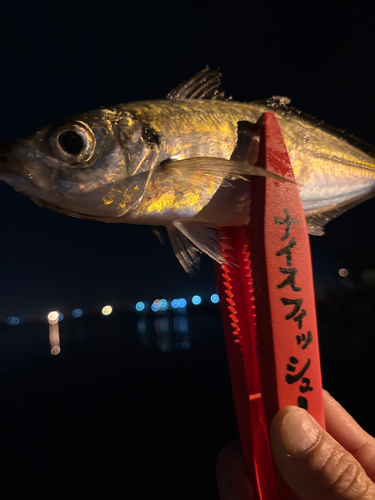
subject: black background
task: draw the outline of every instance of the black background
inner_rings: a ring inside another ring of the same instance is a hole
[[[0,142],[5,142],[34,131],[43,125],[103,105],[164,97],[174,86],[207,65],[220,68],[223,74],[223,89],[237,101],[249,101],[284,94],[292,99],[293,106],[371,143],[374,143],[373,65],[373,2],[356,2],[350,7],[325,2],[324,7],[309,3],[229,2],[227,4],[188,2],[33,2],[14,1],[1,8]],[[217,434],[220,434],[203,467],[195,467],[195,481],[187,489],[178,474],[159,467],[158,480],[150,472],[157,445],[149,451],[140,429],[148,427],[155,409],[135,409],[141,399],[140,391],[153,394],[152,408],[157,408],[172,377],[177,395],[184,380],[192,380],[185,407],[176,412],[186,435],[196,435],[190,457],[200,457],[199,437],[211,426],[204,415],[206,395],[218,390],[214,379],[211,386],[207,363],[221,375],[229,395],[228,380],[219,325],[201,351],[187,354],[194,357],[184,364],[177,354],[167,362],[155,353],[154,362],[138,353],[131,364],[139,375],[136,385],[129,383],[117,344],[101,351],[100,342],[95,339],[91,355],[86,351],[84,357],[72,340],[69,356],[39,361],[31,338],[38,338],[39,328],[14,340],[18,330],[3,328],[3,394],[1,405],[10,428],[7,448],[18,458],[23,441],[41,425],[36,416],[57,407],[48,404],[52,392],[60,403],[55,415],[59,448],[64,440],[57,427],[62,424],[57,415],[62,407],[71,412],[64,436],[71,433],[62,450],[56,447],[56,454],[63,454],[56,473],[42,469],[52,463],[35,450],[35,462],[27,452],[23,459],[4,457],[10,472],[18,470],[24,481],[25,498],[34,498],[27,487],[41,485],[38,498],[56,498],[55,481],[74,498],[74,489],[68,489],[72,477],[78,486],[77,498],[91,498],[99,490],[104,497],[131,493],[135,498],[149,498],[154,487],[165,488],[165,498],[216,498],[213,475],[214,456],[229,437],[234,437],[233,410],[228,408],[229,421],[225,432],[225,417]],[[193,280],[183,272],[169,247],[161,247],[149,228],[84,221],[46,211],[4,185],[0,186],[0,315],[4,321],[10,315],[44,317],[51,308],[63,311],[66,316],[72,308],[81,307],[94,313],[107,303],[130,309],[138,301],[198,294],[207,297],[215,291],[212,263],[204,257],[201,270]],[[371,313],[373,307],[371,269],[375,268],[374,201],[372,199],[329,224],[325,237],[311,238],[314,273],[321,310],[317,313],[321,326],[323,374],[326,384],[367,428],[372,425],[359,391],[371,391]],[[98,403],[80,415],[79,397],[73,401],[68,396],[76,380]],[[95,442],[103,459],[103,452],[116,457],[107,471],[100,468],[94,460],[83,465],[82,460],[88,460],[82,449],[92,450]],[[130,422],[137,439],[120,436],[121,447],[110,432],[106,442],[104,428],[121,428],[120,421]],[[190,438],[164,452],[172,461],[188,453]],[[9,475],[7,485],[15,492],[8,498],[22,498],[17,480]],[[27,450],[37,449],[42,439],[52,440],[52,427],[39,439],[36,436]],[[30,347],[23,364],[18,343],[26,336]],[[163,407],[166,415],[173,414],[176,405],[172,396]],[[336,273],[341,266],[350,269],[348,278],[343,279]],[[160,373],[160,386],[151,388],[147,384]],[[136,320],[117,330],[131,332]],[[101,330],[100,321],[92,323],[92,332]],[[51,388],[55,379],[62,401]],[[97,368],[116,366],[115,373]],[[53,445],[48,445],[46,453],[53,453]],[[128,463],[136,463],[127,475]],[[78,453],[71,451],[79,440]],[[34,387],[27,392],[27,380]],[[216,403],[222,409],[227,400]],[[110,416],[117,411],[114,425]],[[68,372],[67,386],[62,381]]]

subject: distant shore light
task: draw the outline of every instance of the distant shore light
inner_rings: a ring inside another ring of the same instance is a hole
[[[342,277],[346,277],[350,274],[349,273],[348,269],[344,268],[340,268],[338,272],[338,274]]]
[[[194,305],[198,305],[201,304],[202,300],[202,298],[198,295],[196,295],[192,297],[192,302]]]
[[[179,308],[183,308],[186,307],[187,303],[187,302],[184,298],[180,298],[179,300],[178,298],[178,306]]]
[[[102,311],[102,314],[106,316],[111,314],[113,310],[112,306],[111,305],[107,305],[103,307],[101,313]]]
[[[51,311],[48,315],[47,317],[50,324],[56,324],[59,320],[59,312],[57,311]]]
[[[161,306],[160,305],[160,300],[158,299],[156,299],[151,306],[151,310],[154,312],[155,312],[159,311]]]
[[[219,298],[218,294],[212,294],[210,299],[212,303],[216,304],[217,303],[219,302]]]
[[[82,316],[83,314],[83,310],[79,308],[76,309],[75,309],[71,312],[71,316],[74,318],[78,318]]]
[[[16,316],[10,316],[6,319],[6,323],[12,326],[16,326],[20,324],[20,318]]]
[[[165,310],[168,308],[168,303],[166,299],[162,299],[159,301],[160,309],[164,311]]]
[[[143,311],[145,308],[145,303],[141,301],[139,302],[137,302],[135,306],[135,309],[139,312]]]

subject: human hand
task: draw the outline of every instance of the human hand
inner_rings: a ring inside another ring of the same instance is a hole
[[[292,406],[283,409],[274,417],[270,431],[270,446],[277,466],[289,486],[304,500],[375,500],[375,439],[363,430],[356,422],[328,392],[324,391],[324,401],[326,425],[327,431],[323,430],[305,410]],[[217,463],[217,477],[221,500],[252,500],[254,496],[252,487],[246,475],[239,442],[237,439],[223,448],[219,455]]]

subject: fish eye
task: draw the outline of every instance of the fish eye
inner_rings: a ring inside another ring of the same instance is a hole
[[[80,134],[75,131],[66,131],[61,133],[58,137],[58,141],[63,150],[67,153],[71,155],[77,155],[81,152],[84,147],[84,143],[83,139]]]
[[[71,124],[61,125],[54,129],[50,135],[49,140],[56,155],[66,162],[73,164],[81,164],[88,161],[92,157],[95,147],[95,137],[93,132],[84,122],[76,122]]]

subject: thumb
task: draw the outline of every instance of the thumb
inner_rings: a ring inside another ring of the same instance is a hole
[[[270,433],[270,444],[277,467],[288,484],[303,500],[335,500],[339,499],[352,500],[375,500],[375,487],[357,460],[326,432],[317,423],[304,409],[291,406],[280,411],[275,417],[272,423]]]

